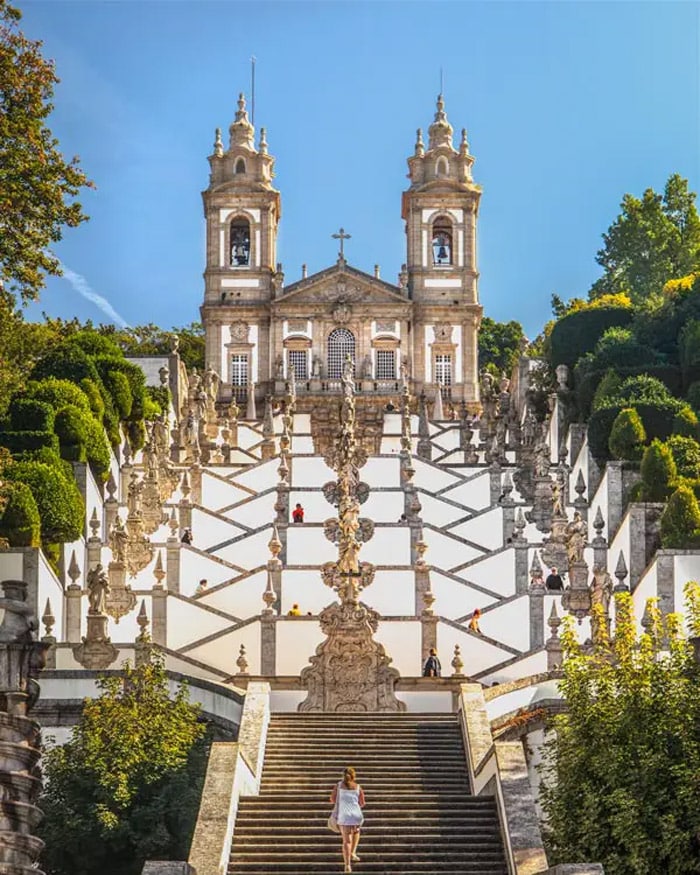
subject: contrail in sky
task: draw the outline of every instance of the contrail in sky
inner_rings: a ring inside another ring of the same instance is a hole
[[[94,304],[112,321],[123,328],[130,328],[128,324],[107,299],[92,289],[84,277],[68,268],[65,264],[61,264],[61,268],[63,272],[63,276],[71,285],[77,293]]]

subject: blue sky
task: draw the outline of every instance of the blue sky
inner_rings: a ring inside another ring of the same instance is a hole
[[[28,36],[44,40],[44,55],[55,59],[60,78],[51,125],[66,155],[78,154],[98,189],[83,197],[91,222],[67,234],[56,250],[72,277],[50,281],[39,306],[29,312],[112,321],[84,295],[97,292],[130,325],[152,321],[167,328],[197,319],[203,290],[204,230],[200,192],[206,187],[215,126],[226,129],[233,118],[238,90],[250,91],[250,55],[256,55],[256,126],[266,126],[283,202],[278,252],[288,283],[299,279],[303,262],[314,272],[334,262],[338,245],[329,236],[342,225],[352,234],[345,251],[350,264],[369,273],[378,262],[384,279],[394,282],[405,256],[400,201],[416,130],[432,122],[442,66],[447,114],[457,133],[466,126],[475,163],[474,176],[484,189],[479,226],[480,297],[486,314],[498,320],[518,319],[532,338],[550,314],[550,294],[583,295],[599,273],[593,257],[624,193],[661,188],[671,172],[682,173],[696,191],[700,185],[700,3],[573,2],[208,2],[118,2],[15,0],[24,12],[23,27]]]

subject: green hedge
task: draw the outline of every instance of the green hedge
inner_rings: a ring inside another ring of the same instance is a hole
[[[49,377],[39,381],[29,381],[23,396],[46,402],[56,411],[65,406],[70,404],[75,406],[89,414],[91,412],[90,403],[84,391],[78,386],[68,380]]]
[[[111,452],[109,443],[102,425],[93,418],[85,422],[86,434],[86,455],[91,468],[97,479],[105,481],[109,475],[111,460]]]
[[[13,455],[25,452],[30,452],[46,448],[59,453],[59,441],[57,436],[53,432],[43,431],[0,431],[0,447],[6,447]]]
[[[661,502],[667,499],[677,478],[677,470],[673,456],[669,446],[656,439],[644,450],[640,468],[641,480],[640,501]]]
[[[599,465],[611,458],[609,447],[609,440],[613,424],[621,410],[627,407],[634,407],[642,420],[647,439],[657,438],[665,441],[673,432],[674,420],[678,411],[678,405],[683,403],[674,398],[669,403],[656,405],[637,403],[626,403],[602,408],[591,415],[588,426],[588,441],[590,450]]]
[[[680,396],[683,392],[681,371],[677,366],[668,364],[650,365],[642,367],[627,367],[623,368],[591,371],[583,374],[577,369],[575,373],[575,387],[578,406],[582,419],[586,419],[594,407],[594,399],[599,386],[609,373],[613,372],[619,381],[624,381],[631,377],[647,375],[658,380],[667,388],[669,393],[674,396]],[[610,382],[615,382],[612,376]]]
[[[167,415],[169,411],[171,403],[171,393],[167,386],[161,386],[147,386],[146,389],[147,395],[153,403],[157,405],[160,411],[158,415]]]
[[[57,347],[37,362],[31,374],[31,380],[41,380],[52,377],[70,381],[75,384],[79,385],[83,379],[89,379],[99,386],[100,379],[92,360],[82,349],[69,343],[64,343]]]
[[[2,475],[7,481],[25,483],[31,490],[39,512],[41,523],[42,541],[50,543],[62,543],[75,541],[82,535],[84,524],[84,511],[82,497],[73,478],[66,475],[60,467],[34,461],[20,461],[8,465]]]
[[[594,349],[599,339],[608,328],[628,325],[632,318],[631,308],[613,307],[600,307],[576,311],[565,316],[555,324],[550,335],[550,349],[551,363],[553,367],[563,364],[573,367],[580,358]]]
[[[127,420],[132,412],[133,402],[133,398],[130,384],[126,375],[120,371],[112,369],[107,371],[103,378],[103,382],[112,399],[115,408],[121,420]]]
[[[52,432],[54,427],[55,412],[51,405],[39,400],[25,397],[20,395],[14,397],[9,404],[8,413],[10,424],[10,430],[19,431]]]
[[[679,487],[670,497],[661,517],[660,524],[662,547],[669,549],[687,549],[700,547],[700,507],[697,499],[692,489],[685,485]]]
[[[67,405],[58,411],[55,422],[55,431],[58,436],[60,445],[62,458],[69,461],[86,461],[87,424],[90,420],[83,411],[73,405]]]
[[[613,458],[627,460],[637,460],[641,459],[646,439],[646,435],[641,418],[634,408],[623,408],[613,422],[608,443],[610,452]]]
[[[39,546],[41,538],[40,515],[31,490],[26,484],[9,482],[0,487],[0,497],[6,501],[0,515],[0,537],[6,539],[11,547],[34,547]]]
[[[697,440],[691,437],[674,434],[667,440],[667,445],[670,450],[676,465],[678,476],[684,478],[695,480],[700,480],[700,445]]]

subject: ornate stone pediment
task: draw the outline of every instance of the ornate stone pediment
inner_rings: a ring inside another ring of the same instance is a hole
[[[326,308],[337,309],[342,317],[356,305],[397,304],[409,305],[410,303],[397,286],[345,265],[336,265],[286,287],[274,303],[279,307],[288,304],[322,304]]]

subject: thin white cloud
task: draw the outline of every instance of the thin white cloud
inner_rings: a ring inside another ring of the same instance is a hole
[[[75,291],[83,297],[94,304],[113,322],[123,328],[130,327],[126,321],[114,308],[106,298],[93,290],[83,276],[73,271],[64,264],[60,264],[63,272],[63,278],[67,280]]]

